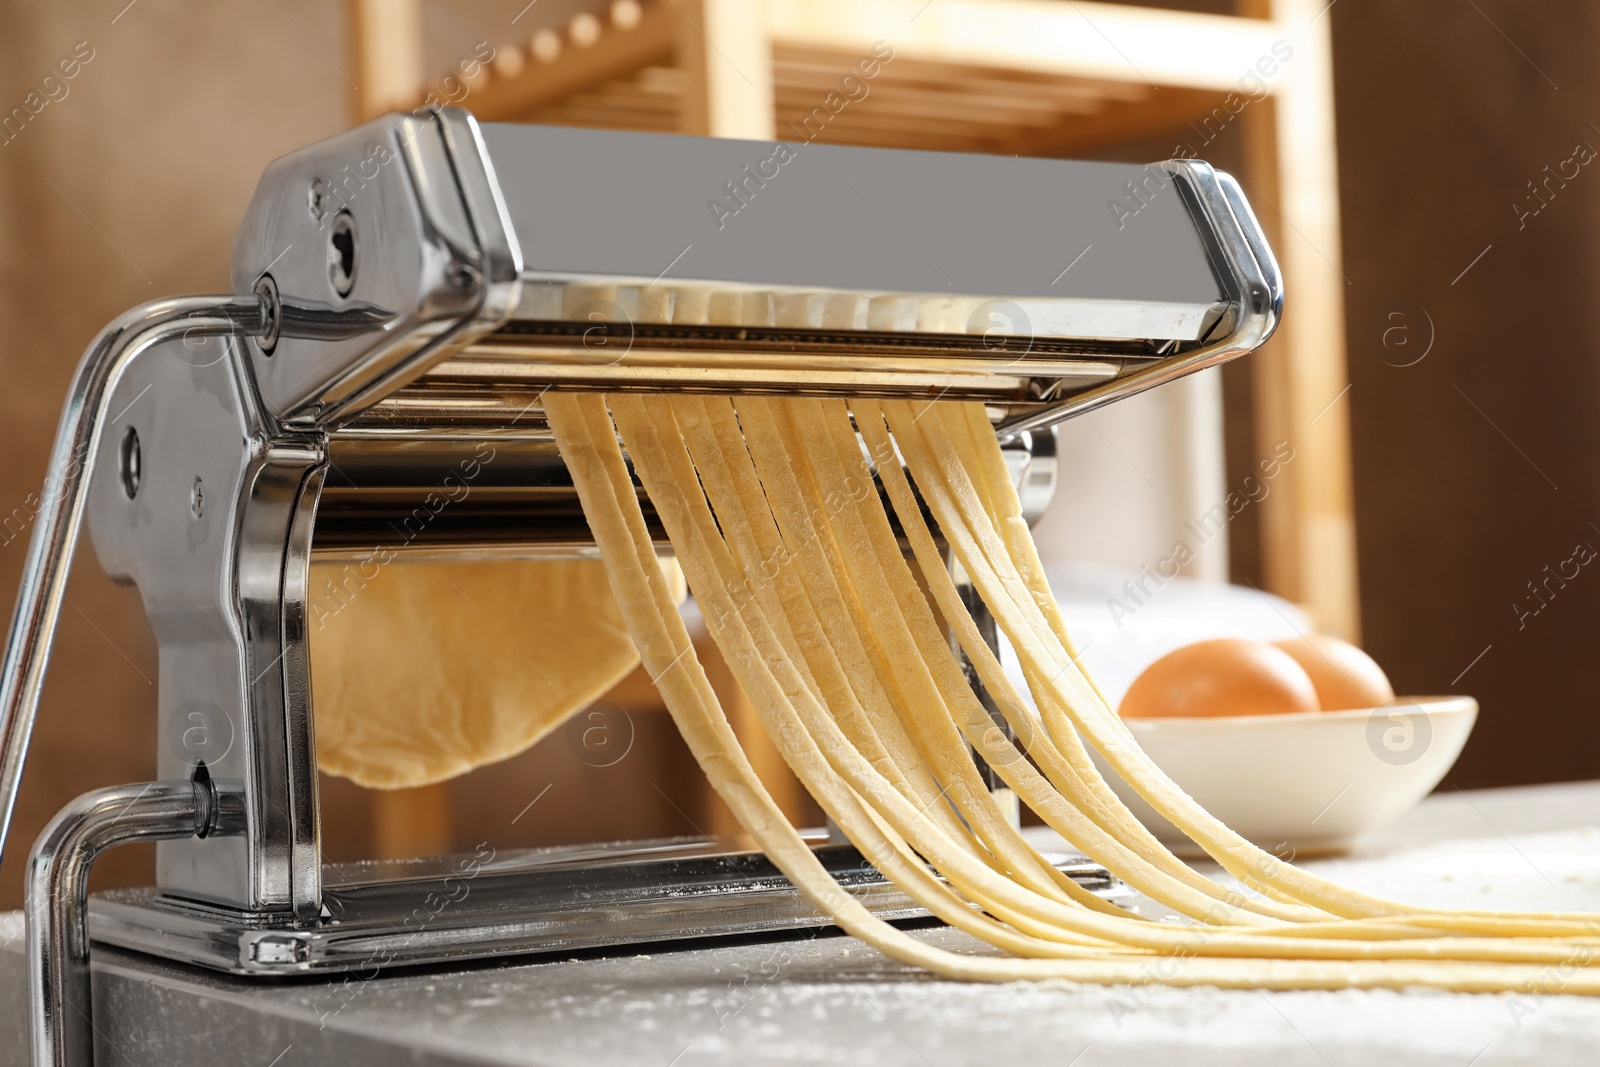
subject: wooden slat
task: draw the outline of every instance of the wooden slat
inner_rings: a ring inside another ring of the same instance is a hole
[[[1111,101],[1087,95],[1055,100],[1009,94],[950,91],[924,86],[887,82],[874,88],[866,97],[845,105],[853,113],[899,113],[911,116],[944,114],[1031,125],[1051,125],[1067,114],[1093,114],[1103,109]],[[779,107],[785,103],[805,109],[819,107],[832,90],[811,85],[794,85],[780,80],[778,91]]]
[[[808,46],[864,56],[879,39],[891,43],[898,58],[956,62],[997,68],[1195,88],[1230,89],[1276,39],[1274,25],[1260,21],[1073,0],[934,0],[768,0],[772,39],[780,46]]]
[[[1095,115],[1067,117],[1055,128],[1011,141],[1008,150],[1021,155],[1070,156],[1096,151],[1109,144],[1141,138],[1169,130],[1209,111],[1219,98],[1216,91],[1165,87],[1150,92],[1140,100],[1114,104]]]
[[[1344,297],[1334,118],[1330,19],[1319,16],[1323,0],[1272,0],[1271,11],[1295,51],[1271,108],[1270,144],[1267,131],[1258,126],[1248,142],[1253,171],[1276,177],[1276,191],[1258,182],[1245,187],[1259,216],[1278,224],[1275,248],[1286,280],[1285,314],[1274,349],[1256,365],[1257,446],[1267,451],[1279,440],[1288,440],[1296,450],[1263,508],[1263,571],[1270,589],[1305,606],[1320,629],[1354,641],[1359,639],[1359,600],[1349,434],[1350,401],[1345,354]]]
[[[415,106],[424,77],[420,0],[348,0],[352,76],[356,84],[352,91],[352,105],[357,123],[364,122],[390,111]]]
[[[774,136],[772,46],[766,22],[766,4],[749,0],[671,0],[670,9],[675,14],[678,66],[687,74],[681,115],[683,132],[697,135],[767,140]]]
[[[1295,471],[1285,469],[1276,480],[1272,494],[1262,500],[1259,516],[1262,578],[1267,589],[1296,602],[1304,603],[1304,584],[1298,577],[1304,568],[1302,546],[1297,532],[1302,506],[1298,498],[1306,487]],[[1269,206],[1283,202],[1279,174],[1277,101],[1270,100],[1240,116],[1240,131],[1244,154],[1244,173],[1240,175],[1269,242],[1282,259],[1286,225],[1281,213]],[[1255,453],[1268,456],[1279,441],[1296,441],[1290,404],[1293,376],[1289,331],[1282,329],[1250,358]],[[1295,314],[1298,298],[1291,304],[1286,301],[1286,313]],[[1300,443],[1292,467],[1305,458]]]
[[[933,130],[909,132],[898,135],[886,135],[875,131],[865,130],[837,129],[815,139],[815,143],[846,146],[888,148],[912,150],[1001,154],[1005,146],[1004,142],[988,138],[976,138],[953,131],[942,132]]]
[[[980,126],[1048,129],[1059,124],[1065,113],[1059,108],[1020,108],[1005,100],[977,100],[911,91],[897,94],[888,93],[853,104],[837,115],[832,115],[817,103],[818,97],[812,92],[796,90],[779,90],[776,103],[778,114],[825,115],[829,122],[871,122],[892,128],[897,122],[908,125],[954,123]],[[1091,102],[1081,113],[1092,113],[1100,108]]]
[[[612,82],[598,88],[593,92],[577,94],[551,106],[557,108],[581,102],[590,106],[612,107],[620,111],[640,111],[677,114],[681,107],[681,92],[664,93],[657,90],[648,90],[632,82]]]
[[[600,105],[554,109],[531,118],[541,124],[645,132],[677,132],[679,121],[677,114],[659,115],[621,111]]]
[[[1043,100],[1084,98],[1139,99],[1150,87],[1142,81],[1066,76],[1058,73],[1042,74],[1032,71],[990,67],[944,60],[931,62],[900,55],[882,67],[871,85],[912,84],[955,92],[1021,94]],[[791,70],[827,74],[835,84],[854,67],[861,56],[854,53],[836,52],[777,43],[774,52],[779,85],[786,84],[784,72]]]
[[[785,120],[779,129],[795,142],[812,140],[829,144],[860,144],[919,149],[941,149],[946,144],[961,143],[990,145],[997,151],[1024,131],[1015,127],[989,127],[969,122],[940,124],[932,121],[913,124],[893,119],[875,119],[870,116],[858,116],[848,121],[839,119],[822,128],[819,135],[801,125],[797,116],[792,120]]]
[[[928,106],[947,105],[970,111],[985,109],[998,110],[1031,116],[1054,115],[1066,112],[1093,113],[1109,102],[1104,98],[1088,92],[1070,97],[1050,98],[1019,87],[1011,90],[985,90],[964,86],[954,87],[885,79],[873,85],[864,96],[858,88],[855,100],[838,91],[837,79],[811,75],[799,76],[780,66],[776,80],[778,98],[820,107],[831,94],[851,101],[846,106],[856,110],[870,110],[902,103],[920,111]]]
[[[953,98],[1006,100],[1025,106],[1046,109],[1121,95],[1122,86],[1110,86],[1103,82],[1079,82],[1008,79],[958,73],[953,69],[923,64],[922,70],[912,73],[904,69],[886,70],[868,84],[858,79],[853,85],[865,84],[869,96],[887,92],[931,93]],[[775,62],[775,82],[780,90],[812,92],[821,96],[833,91],[843,93],[841,67],[788,61],[780,57]]]

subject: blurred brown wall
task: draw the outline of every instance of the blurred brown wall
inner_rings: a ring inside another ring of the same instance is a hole
[[[1600,281],[1600,158],[1551,184],[1546,208],[1520,223],[1514,204],[1540,205],[1526,186],[1570,159],[1579,144],[1600,150],[1600,70],[1594,60],[1600,5],[1579,1],[1342,0],[1332,10],[1335,52],[1356,505],[1365,643],[1404,693],[1473,693],[1483,705],[1476,732],[1447,785],[1474,786],[1595,777],[1600,771],[1600,717],[1596,713],[1596,642],[1600,635],[1600,564],[1566,566],[1577,578],[1529,593],[1582,544],[1600,548],[1600,353],[1595,297]]]

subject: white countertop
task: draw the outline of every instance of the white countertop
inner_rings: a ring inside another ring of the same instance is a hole
[[[1600,998],[1461,995],[1414,991],[1276,993],[1026,985],[982,986],[933,980],[845,937],[827,937],[390,976],[366,982],[253,984],[96,949],[96,1021],[106,1041],[100,1063],[169,1064],[232,1062],[289,1067],[304,1063],[482,1063],[587,1067],[858,1063],[939,1067],[1038,1063],[1069,1067],[1111,1064],[1358,1067],[1401,1065],[1586,1064],[1600,1061]],[[1306,865],[1362,889],[1420,903],[1487,908],[1600,909],[1600,782],[1438,795],[1345,858],[1310,861]],[[0,1001],[17,1039],[0,1043],[0,1063],[23,1062],[20,945],[0,954]],[[964,936],[946,928],[916,934],[959,949]]]

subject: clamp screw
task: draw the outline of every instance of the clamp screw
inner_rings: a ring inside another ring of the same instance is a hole
[[[282,324],[282,306],[275,280],[269,272],[259,278],[254,287],[254,293],[262,300],[264,321],[257,342],[263,355],[272,356],[280,336]]]
[[[136,496],[140,483],[142,472],[142,457],[138,433],[133,426],[129,426],[124,433],[120,447],[119,463],[121,484],[127,498],[132,501]]]
[[[314,220],[320,222],[328,212],[326,186],[320,178],[312,181],[308,193],[308,208]]]
[[[328,249],[329,275],[333,289],[339,297],[347,297],[352,290],[357,267],[357,242],[353,216],[347,210],[339,212],[332,223]]]

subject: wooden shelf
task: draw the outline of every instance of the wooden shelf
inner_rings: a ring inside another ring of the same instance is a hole
[[[805,124],[851,60],[809,50],[774,49],[774,127],[777,138],[812,140],[831,144],[1045,155],[1084,151],[1104,142],[1164,129],[1210,109],[1215,95],[1201,90],[1145,86],[1085,79],[1023,77],[976,67],[954,77],[947,66],[896,60],[871,83],[868,94],[822,124]],[[679,132],[689,77],[679,68],[653,65],[537,106],[501,106],[513,96],[510,90],[472,102],[480,119],[657,132]]]
[[[788,0],[769,5],[774,136],[844,144],[1043,155],[1068,153],[1151,132],[1209,113],[1218,98],[1273,42],[1260,20],[1158,13],[1103,4],[1065,4],[1050,0],[993,3],[944,1],[918,15],[919,3]],[[624,1],[608,20],[586,19],[582,34],[544,30],[535,41],[496,45],[497,61],[469,86],[468,105],[480,119],[680,133],[694,78],[675,60],[688,17],[663,0],[642,4]],[[825,123],[804,123],[879,40],[891,41],[895,58],[848,96],[850,103]],[[892,37],[895,26],[914,28],[911,36]],[[1177,47],[1186,39],[1199,43],[1197,51]],[[443,99],[442,85],[428,89]]]

